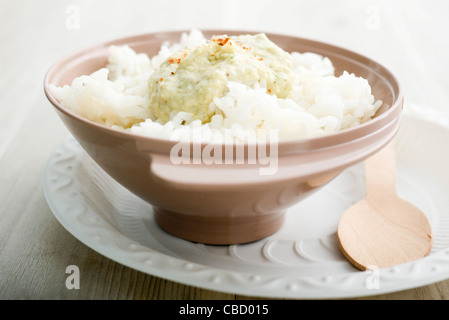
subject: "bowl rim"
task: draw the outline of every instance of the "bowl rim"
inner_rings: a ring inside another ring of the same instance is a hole
[[[372,72],[379,74],[379,70],[388,76],[388,84],[393,96],[393,103],[383,112],[370,120],[356,126],[336,132],[313,137],[282,140],[277,141],[279,149],[297,149],[298,145],[308,146],[313,145],[313,150],[332,147],[338,145],[345,144],[349,141],[365,136],[367,134],[355,134],[359,132],[368,132],[376,131],[376,125],[397,113],[403,110],[404,98],[400,82],[393,72],[380,63],[368,57],[346,48],[336,45],[312,39],[286,34],[264,31],[232,29],[197,29],[204,33],[213,34],[250,34],[265,33],[269,39],[274,37],[299,40],[312,47],[319,46],[323,48],[333,49],[339,55],[347,57],[352,56],[351,60],[361,64],[364,60],[365,66],[369,64]],[[45,74],[43,82],[45,96],[56,109],[72,119],[113,135],[145,141],[149,143],[166,144],[174,144],[180,142],[116,129],[93,121],[83,117],[63,106],[51,93],[49,87],[54,76],[61,72],[64,66],[74,62],[83,57],[88,58],[90,53],[95,52],[102,48],[107,49],[110,45],[119,44],[135,44],[139,42],[144,42],[143,38],[150,37],[165,37],[169,35],[176,35],[180,36],[184,33],[188,33],[193,29],[181,29],[177,30],[157,31],[126,36],[89,45],[66,54],[52,64]],[[215,143],[207,142],[199,143],[202,147]],[[245,148],[253,144],[245,142]],[[330,143],[330,139],[339,141]],[[191,145],[199,144],[190,141]],[[380,78],[385,79],[385,77],[379,75]]]

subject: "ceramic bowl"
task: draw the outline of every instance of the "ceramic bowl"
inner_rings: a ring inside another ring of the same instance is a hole
[[[71,54],[54,64],[47,73],[44,82],[45,94],[61,119],[71,133],[96,163],[123,186],[152,205],[156,221],[161,228],[174,236],[199,243],[225,245],[255,241],[275,233],[283,225],[286,212],[290,207],[319,190],[345,169],[363,160],[383,147],[394,137],[400,124],[403,98],[398,82],[389,70],[373,60],[342,48],[319,42],[290,36],[266,33],[268,37],[286,51],[314,52],[330,58],[335,67],[337,76],[345,70],[368,79],[376,100],[382,100],[384,104],[373,119],[359,126],[326,136],[277,143],[277,169],[275,174],[261,174],[261,164],[252,164],[248,157],[243,164],[174,164],[170,157],[170,152],[177,142],[146,137],[115,130],[85,119],[62,107],[48,89],[49,84],[60,86],[71,83],[75,77],[91,73],[106,65],[108,46],[127,44],[137,52],[143,52],[151,56],[156,54],[164,41],[178,42],[183,31],[171,31],[135,36],[99,44]],[[208,38],[216,34],[242,34],[250,32],[221,30],[204,30],[204,35]],[[205,144],[187,146],[194,148],[205,148]],[[245,145],[245,155],[253,146]]]

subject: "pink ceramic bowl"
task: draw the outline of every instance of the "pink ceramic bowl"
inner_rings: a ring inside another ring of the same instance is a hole
[[[383,147],[393,138],[399,127],[403,98],[397,79],[383,66],[363,56],[341,48],[318,42],[284,35],[266,34],[270,39],[287,51],[314,52],[330,58],[339,74],[345,70],[367,79],[371,85],[375,98],[383,101],[384,105],[374,119],[357,127],[323,137],[278,143],[278,173],[271,175],[260,175],[259,166],[251,164],[175,165],[170,159],[170,151],[176,142],[151,138],[117,131],[87,120],[62,107],[48,89],[49,84],[60,86],[71,83],[75,77],[91,73],[105,65],[107,60],[107,49],[111,44],[120,45],[127,44],[137,52],[143,52],[151,56],[155,55],[164,41],[178,42],[182,32],[164,32],[136,36],[96,45],[72,54],[53,65],[45,77],[44,87],[46,95],[60,117],[72,134],[92,158],[111,176],[130,191],[153,205],[157,223],[162,229],[175,236],[191,241],[209,244],[234,244],[254,241],[270,235],[277,231],[283,223],[286,211],[293,205],[304,199],[324,186],[346,168],[363,160]],[[202,32],[208,37],[217,34],[245,34],[245,31],[211,30]]]

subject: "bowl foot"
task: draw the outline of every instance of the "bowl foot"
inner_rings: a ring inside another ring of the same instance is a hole
[[[266,237],[276,232],[283,224],[285,217],[285,212],[268,214],[261,214],[256,216],[244,217],[213,217],[197,216],[186,214],[182,214],[154,208],[155,219],[160,228],[172,235],[185,240],[206,244],[219,245],[228,245],[246,243],[256,241]]]

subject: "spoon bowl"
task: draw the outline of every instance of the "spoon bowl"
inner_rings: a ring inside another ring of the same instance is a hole
[[[399,197],[396,192],[395,155],[393,141],[365,161],[366,191],[366,198],[351,206],[342,216],[339,222],[337,233],[339,244],[343,253],[350,262],[360,270],[364,270],[386,268],[415,260],[427,256],[432,248],[432,233],[431,226],[426,216],[419,208]]]

